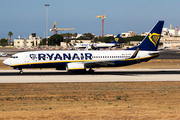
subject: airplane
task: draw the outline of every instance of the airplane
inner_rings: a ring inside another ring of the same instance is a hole
[[[84,72],[88,73],[92,73],[94,72],[93,68],[106,67],[114,67],[125,66],[134,64],[142,62],[146,62],[153,58],[158,57],[159,55],[159,51],[157,51],[162,30],[164,23],[164,21],[158,21],[149,33],[144,39],[140,45],[124,50],[109,50],[105,51],[105,50],[98,51],[94,50],[86,51],[80,51],[76,50],[72,51],[35,51],[23,52],[12,55],[11,57],[3,61],[4,64],[14,68],[15,69],[20,70],[20,74],[23,74],[22,68],[54,68],[57,70],[67,70],[67,72],[77,72],[77,71],[82,73]],[[86,71],[86,69],[90,70]]]
[[[97,50],[98,49],[99,50],[101,48],[110,48],[114,47],[118,44],[120,35],[119,33],[111,43],[82,43],[78,44],[75,46],[73,47],[78,48],[86,48],[88,45],[88,49],[92,49]]]

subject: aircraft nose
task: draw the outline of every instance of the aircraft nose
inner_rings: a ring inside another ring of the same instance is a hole
[[[7,65],[11,64],[9,62],[9,59],[7,59],[3,61],[3,64]]]

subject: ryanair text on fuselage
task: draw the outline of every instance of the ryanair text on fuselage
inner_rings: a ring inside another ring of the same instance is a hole
[[[49,60],[92,60],[92,54],[90,53],[79,53],[81,54],[73,53],[74,54],[70,53],[66,53],[58,54],[60,53],[53,54],[55,53],[49,54],[50,53],[43,54],[45,53],[39,53],[38,56],[38,60],[46,60],[47,57]],[[34,60],[36,58],[36,54],[30,54],[30,58]]]

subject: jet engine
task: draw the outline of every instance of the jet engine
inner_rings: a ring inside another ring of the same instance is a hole
[[[78,72],[81,71],[85,72],[86,70],[86,69],[84,65],[84,63],[78,63],[80,62],[76,63],[68,63],[66,67],[66,69],[68,72],[72,71],[76,72],[77,70]]]

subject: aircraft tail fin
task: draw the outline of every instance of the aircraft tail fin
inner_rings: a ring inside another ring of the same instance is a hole
[[[129,50],[136,50],[138,47],[140,50],[153,51],[157,51],[159,43],[161,36],[162,29],[164,24],[164,21],[158,21],[149,33],[144,39],[140,45],[132,48],[126,49]]]
[[[118,43],[119,41],[120,34],[119,33],[111,43]]]

